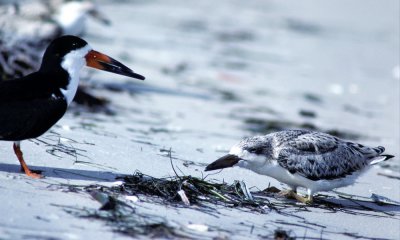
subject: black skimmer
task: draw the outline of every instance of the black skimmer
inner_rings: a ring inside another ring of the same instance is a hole
[[[84,65],[94,68],[142,80],[146,78],[136,73],[121,63],[106,55],[96,51],[91,48],[86,41],[78,37],[67,35],[56,39],[50,43],[45,52],[42,61],[41,66],[38,71],[21,78],[10,81],[0,82],[0,140],[9,141],[14,141],[14,150],[23,171],[29,176],[35,178],[41,178],[40,174],[29,169],[24,160],[20,146],[20,142],[26,139],[35,138],[43,134],[57,122],[65,113],[77,90],[79,79],[79,72]]]
[[[338,138],[324,133],[302,130],[287,130],[266,135],[247,138],[232,147],[229,153],[210,164],[206,167],[205,171],[215,170],[235,166],[242,167],[253,171],[259,174],[270,176],[288,185],[292,189],[284,194],[293,197],[302,202],[307,203],[311,203],[313,194],[322,191],[329,191],[336,188],[347,186],[353,184],[358,176],[376,163],[390,159],[395,156],[382,154],[386,148],[380,146],[373,148],[367,147],[360,144],[342,140]],[[297,187],[302,187],[307,189],[308,198],[304,198],[296,194]]]
[[[41,59],[46,48],[52,40],[63,35],[74,35],[81,36],[85,31],[85,25],[86,19],[90,17],[95,20],[97,20],[104,25],[109,25],[110,21],[103,15],[92,1],[86,0],[75,1],[57,0],[52,1],[44,0],[34,0],[30,1],[12,1],[0,4],[0,81],[11,80],[27,75],[35,71],[40,67]],[[86,105],[89,107],[103,106],[107,103],[106,99],[97,97],[89,93],[81,84],[78,89],[74,101],[79,104]]]

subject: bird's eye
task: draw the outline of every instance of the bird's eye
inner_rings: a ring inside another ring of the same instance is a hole
[[[253,148],[248,148],[247,151],[251,153],[254,153],[258,150],[256,148],[252,147]]]
[[[261,154],[263,151],[263,149],[262,148],[250,147],[252,148],[248,148],[247,151],[251,153],[257,154]]]

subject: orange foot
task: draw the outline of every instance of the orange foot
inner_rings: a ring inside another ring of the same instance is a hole
[[[44,176],[40,174],[42,172],[40,171],[34,170],[30,170],[29,167],[26,171],[25,169],[23,170],[27,176],[37,179],[44,178]]]
[[[39,173],[41,173],[41,171],[34,170],[30,170],[25,162],[23,158],[23,154],[20,148],[19,143],[18,145],[14,143],[13,147],[14,149],[14,151],[19,161],[21,166],[21,170],[24,171],[27,176],[37,179],[45,177]]]

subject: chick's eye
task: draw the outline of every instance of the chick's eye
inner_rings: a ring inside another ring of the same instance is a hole
[[[258,150],[255,148],[248,148],[247,151],[251,153],[254,153]]]
[[[248,148],[247,151],[251,153],[258,154],[260,154],[264,151],[262,150],[264,149],[260,148],[250,147],[252,148]]]

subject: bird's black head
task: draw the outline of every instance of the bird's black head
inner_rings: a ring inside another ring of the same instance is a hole
[[[142,80],[144,80],[144,77],[136,73],[118,61],[102,53],[93,50],[86,41],[76,36],[66,35],[53,40],[45,51],[43,58],[41,67],[39,71],[48,73],[67,74],[73,72],[75,74],[85,65],[94,68]]]
[[[75,36],[66,35],[53,40],[47,48],[43,57],[42,64],[40,70],[46,72],[51,71],[60,70],[61,64],[67,54],[75,50],[81,49],[89,45],[85,40]]]

